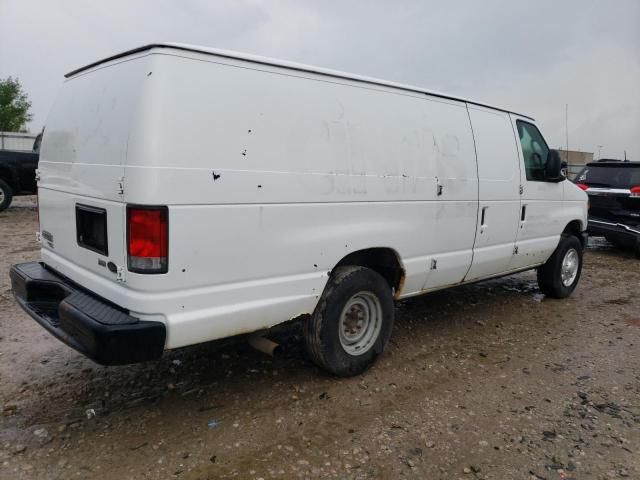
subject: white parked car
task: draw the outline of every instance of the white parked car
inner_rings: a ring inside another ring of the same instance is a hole
[[[164,350],[256,331],[305,315],[305,340],[312,360],[337,376],[363,372],[385,348],[393,328],[394,300],[537,267],[541,290],[551,297],[565,297],[573,291],[580,276],[587,218],[587,195],[562,176],[558,153],[549,149],[532,118],[503,109],[395,83],[259,57],[179,44],[154,44],[111,57],[69,73],[46,123],[38,173],[41,262],[14,265],[10,274],[17,301],[40,324],[58,338],[101,364],[123,364],[159,358]]]

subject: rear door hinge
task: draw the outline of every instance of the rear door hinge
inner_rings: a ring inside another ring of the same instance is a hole
[[[120,266],[118,266],[116,272],[116,281],[123,282],[124,284],[125,280],[125,271],[124,267]]]
[[[432,270],[436,270],[437,268],[437,260],[435,259],[431,259],[431,263],[430,268]]]
[[[524,187],[525,186],[521,185],[519,187],[519,193],[521,196],[524,192]]]
[[[36,169],[35,172],[35,179],[36,183],[40,181],[41,179],[41,171],[38,169]]]
[[[123,195],[124,193],[124,185],[125,177],[123,176],[121,177],[119,177],[117,187],[117,192],[119,195]]]
[[[516,255],[518,254],[518,246],[516,246],[518,245],[514,246],[513,254]]]

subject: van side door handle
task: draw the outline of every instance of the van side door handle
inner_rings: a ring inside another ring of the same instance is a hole
[[[482,208],[481,213],[480,229],[480,233],[483,233],[484,230],[487,226],[486,222],[485,224],[487,211],[489,207],[487,206],[486,206]]]
[[[526,220],[526,204],[523,204],[521,207],[521,216],[520,220],[521,224],[521,227],[522,229]]]

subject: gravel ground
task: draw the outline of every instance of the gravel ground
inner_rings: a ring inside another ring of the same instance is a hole
[[[583,277],[572,297],[563,301],[544,298],[530,273],[444,291],[397,303],[397,323],[387,352],[367,374],[351,379],[331,378],[312,365],[301,348],[298,324],[275,334],[285,352],[275,360],[249,348],[240,338],[171,351],[155,363],[102,368],[55,340],[16,306],[10,290],[8,271],[10,264],[39,258],[34,233],[38,226],[31,196],[22,198],[0,216],[0,478],[5,479],[214,479],[327,478],[362,479],[581,479],[640,478],[640,269],[638,260],[599,241],[586,252]]]

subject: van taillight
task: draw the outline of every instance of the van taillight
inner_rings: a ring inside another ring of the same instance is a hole
[[[633,197],[640,198],[640,186],[635,186],[630,189],[630,197]]]
[[[145,206],[127,206],[127,237],[128,271],[147,274],[159,274],[168,272],[168,208],[164,206],[151,207]]]
[[[589,189],[588,185],[581,183],[577,183],[576,186],[582,190],[585,191]]]

